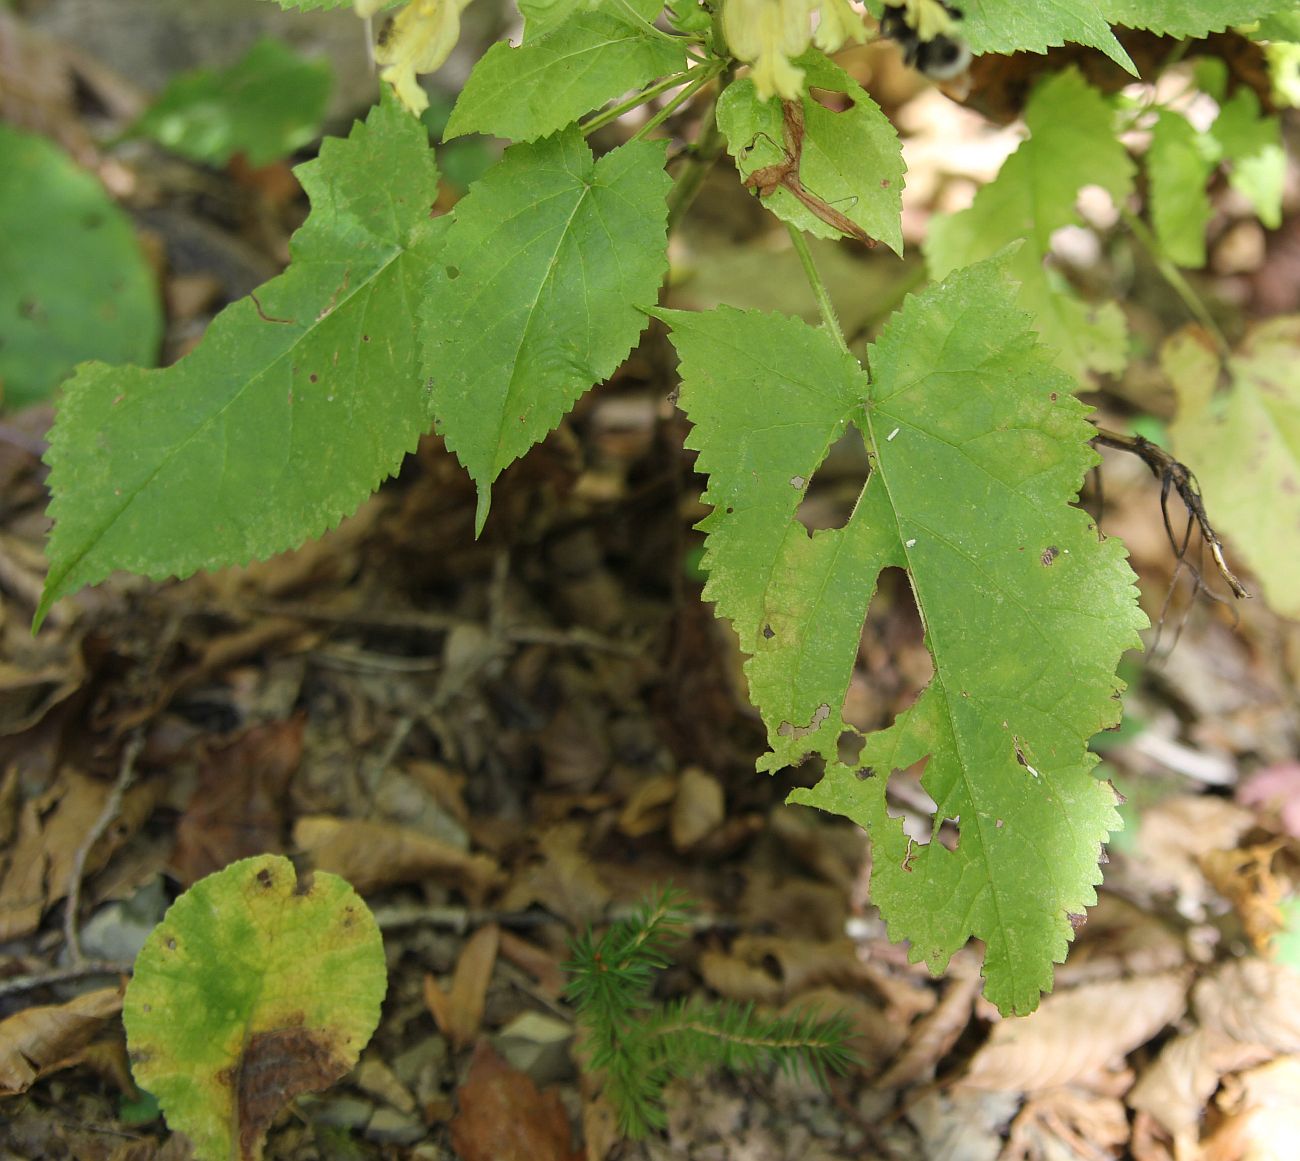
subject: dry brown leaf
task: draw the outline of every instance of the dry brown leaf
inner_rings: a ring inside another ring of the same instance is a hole
[[[490,982],[499,944],[500,930],[497,924],[489,924],[478,929],[465,943],[458,959],[449,991],[444,991],[430,973],[424,976],[424,998],[437,1026],[456,1049],[464,1048],[473,1041],[479,1030],[484,1010],[487,991]]]
[[[51,1072],[76,1064],[87,1046],[107,1021],[119,1014],[122,1004],[122,993],[120,988],[105,988],[81,995],[64,1004],[27,1008],[0,1022],[0,1095],[12,1095],[26,1091],[34,1081]]]
[[[1257,953],[1266,953],[1273,939],[1286,923],[1281,904],[1290,891],[1290,884],[1279,878],[1272,870],[1273,859],[1286,840],[1276,840],[1271,843],[1226,851],[1208,851],[1202,856],[1201,865],[1213,887],[1232,903],[1240,918],[1245,932]]]
[[[300,763],[306,717],[299,715],[287,721],[269,723],[249,729],[228,744],[207,754],[200,764],[197,785],[176,827],[176,843],[172,860],[172,868],[185,887],[241,858],[261,853],[282,853],[286,823],[284,799],[288,784]]]
[[[1275,1054],[1300,1054],[1300,972],[1282,965],[1255,958],[1230,961],[1213,974],[1197,982],[1193,994],[1195,1011],[1203,1027],[1222,1032],[1241,1043],[1262,1045]]]
[[[1294,1161],[1300,1141],[1300,1056],[1287,1056],[1226,1080],[1216,1102],[1228,1115],[1227,1119],[1202,1146],[1201,1161]]]
[[[458,1091],[460,1109],[451,1124],[452,1145],[461,1161],[578,1161],[584,1154],[572,1147],[572,1130],[558,1095],[553,1089],[541,1094],[529,1076],[510,1067],[484,1040],[476,1047],[468,1076]]]
[[[866,977],[854,944],[848,939],[819,941],[760,936],[745,936],[734,940],[729,954],[709,948],[700,955],[700,970],[707,983],[722,995],[744,1002],[774,1003],[820,985],[859,987]]]
[[[1120,1062],[1127,1054],[1181,1016],[1186,1006],[1186,979],[1173,973],[1133,980],[1088,985],[1046,997],[1037,1011],[1024,1019],[1007,1019],[994,1026],[988,1042],[976,1053],[961,1086],[986,1090],[1036,1092],[1073,1083]]]
[[[1143,886],[1152,892],[1173,891],[1180,913],[1187,917],[1202,918],[1213,895],[1198,862],[1207,851],[1232,849],[1255,822],[1253,813],[1224,799],[1207,795],[1187,795],[1169,798],[1143,811],[1131,858],[1138,866]]]
[[[905,1050],[873,1084],[878,1088],[903,1088],[930,1073],[954,1045],[970,1022],[975,1000],[980,991],[982,983],[977,967],[973,970],[951,973],[952,977],[940,1001],[933,1010],[921,1018],[908,1040]]]
[[[505,929],[500,932],[499,952],[501,956],[531,976],[536,981],[539,991],[550,1000],[558,999],[567,985],[567,978],[561,966],[560,958],[545,948],[522,938]]]
[[[694,847],[723,822],[725,815],[725,797],[722,783],[713,775],[698,766],[688,766],[681,774],[676,795],[672,805],[670,831],[673,847],[680,852]]]
[[[641,779],[629,797],[618,818],[618,830],[630,838],[639,838],[663,828],[669,819],[670,807],[678,791],[678,780],[675,774],[660,774]]]
[[[582,848],[586,830],[580,822],[567,822],[549,828],[542,833],[538,845],[544,861],[517,874],[500,903],[501,910],[523,910],[535,902],[579,928],[600,918],[612,896],[606,879],[591,862]]]
[[[1186,1155],[1195,1142],[1205,1105],[1226,1073],[1257,1064],[1270,1054],[1256,1045],[1244,1045],[1219,1032],[1201,1028],[1176,1038],[1165,1045],[1155,1063],[1144,1071],[1128,1095],[1127,1102],[1135,1111],[1147,1114],[1172,1136],[1178,1156]]]
[[[23,805],[8,866],[0,886],[0,942],[34,931],[45,908],[66,896],[77,851],[101,815],[113,787],[109,782],[66,769],[53,789]],[[115,851],[141,827],[151,813],[163,787],[160,780],[137,781],[125,795],[118,816],[108,826],[86,858],[84,872],[88,877],[103,867]]]
[[[1064,1155],[1084,1161],[1110,1161],[1129,1138],[1129,1127],[1125,1108],[1120,1100],[1071,1089],[1058,1089],[1028,1098],[1015,1120],[999,1161],[1029,1161]]]
[[[316,868],[344,876],[362,895],[383,886],[433,877],[458,887],[473,903],[480,903],[500,882],[503,876],[496,862],[483,854],[471,854],[415,830],[388,824],[323,816],[304,816],[294,824],[295,847],[311,856]]]

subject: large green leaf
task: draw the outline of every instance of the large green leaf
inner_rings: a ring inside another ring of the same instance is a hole
[[[1162,249],[1171,260],[1186,267],[1198,268],[1204,265],[1206,256],[1206,228],[1212,215],[1206,184],[1214,166],[1197,131],[1182,114],[1162,108],[1158,113],[1146,159],[1152,222]]]
[[[951,271],[994,254],[1012,240],[1026,240],[1009,268],[1021,283],[1020,302],[1033,313],[1044,340],[1060,352],[1062,365],[1078,376],[1092,370],[1117,371],[1125,365],[1125,324],[1118,306],[1111,302],[1094,308],[1080,301],[1045,263],[1054,230],[1080,221],[1074,204],[1084,185],[1102,186],[1118,204],[1131,191],[1134,167],[1122,143],[1115,136],[1111,106],[1071,69],[1038,85],[1026,107],[1025,118],[1031,135],[1004,164],[996,179],[981,189],[969,209],[933,220],[925,248],[933,275],[939,279]]]
[[[1021,0],[963,0],[960,7],[964,14],[962,33],[975,53],[1009,53],[1017,51],[1044,52],[1047,48],[1061,45],[1068,41],[1096,47],[1127,70],[1137,73],[1132,62],[1113,34],[1106,17],[1102,0],[1040,0],[1034,3],[1025,3]]]
[[[200,1161],[255,1161],[262,1156],[262,1139],[273,1118],[296,1096],[328,1087],[351,1068],[377,1025],[387,980],[382,940],[373,916],[345,880],[322,871],[299,879],[291,862],[282,856],[261,856],[239,861],[199,881],[178,898],[141,949],[122,1007],[135,1079],[158,1099],[171,1128],[187,1134]]]
[[[525,142],[554,133],[608,101],[659,77],[683,70],[687,61],[682,47],[648,25],[604,12],[583,12],[569,18],[545,36],[514,47],[503,41],[492,46],[476,64],[456,103],[444,135],[446,139],[478,131]]]
[[[809,52],[797,60],[810,86],[846,95],[852,103],[838,113],[806,95],[802,98],[805,126],[798,176],[805,189],[852,220],[870,235],[902,254],[901,197],[905,167],[896,130],[874,101],[849,75],[818,52]],[[727,86],[717,105],[717,120],[743,177],[785,159],[783,112],[780,101],[760,101],[753,82],[746,78]],[[842,238],[841,232],[818,216],[788,190],[782,187],[763,199],[774,214],[802,230],[824,238]]]
[[[1286,156],[1282,145],[1280,123],[1277,116],[1262,116],[1258,96],[1242,85],[1224,105],[1208,134],[1218,146],[1227,165],[1230,184],[1250,201],[1263,224],[1275,230],[1281,223],[1281,206],[1286,167]]]
[[[237,152],[245,153],[250,163],[258,167],[285,157],[317,137],[332,85],[332,71],[327,61],[309,61],[274,39],[257,41],[241,59],[225,70],[196,70],[176,77],[133,127],[133,132],[144,133],[175,152],[199,162],[224,164]]]
[[[599,12],[621,17],[634,24],[654,23],[664,6],[661,0],[518,0],[518,9],[525,19],[524,43],[528,43],[542,37],[559,28],[568,20],[583,13]]]
[[[1003,1011],[1029,1012],[1065,952],[1073,915],[1094,901],[1099,845],[1118,824],[1113,791],[1093,777],[1086,741],[1119,716],[1116,662],[1144,622],[1120,544],[1101,541],[1085,514],[1070,506],[1085,471],[1096,462],[1084,411],[1014,305],[1005,256],[959,272],[906,304],[870,353],[873,380],[823,332],[789,318],[723,309],[705,314],[663,312],[682,360],[681,403],[694,425],[689,441],[707,478],[706,594],[733,623],[749,659],[745,669],[773,751],[759,765],[768,770],[818,754],[826,764],[822,782],[791,799],[843,814],[868,827],[873,841],[873,894],[892,930],[937,972],[969,937],[985,940],[987,994]],[[843,707],[867,607],[881,568],[907,569],[936,671],[931,683],[888,729],[867,737],[856,768],[839,761]],[[873,470],[846,526],[808,534],[795,514],[823,455],[851,423],[866,439]],[[923,784],[935,801],[935,841],[914,846],[885,805],[890,776],[925,761]],[[943,820],[958,820],[955,851],[936,840]]]
[[[100,183],[48,140],[0,125],[0,346],[0,407],[13,410],[50,395],[81,359],[152,362],[156,358],[163,322],[158,286],[138,244],[129,218],[113,203]]]
[[[1294,0],[1101,0],[1101,8],[1104,16],[1110,23],[1130,28],[1150,29],[1162,35],[1178,38],[1195,38],[1239,24],[1244,24],[1294,7]]]
[[[477,526],[481,529],[489,509],[491,484],[498,474],[550,431],[583,392],[612,373],[634,344],[646,321],[641,309],[654,305],[666,267],[666,195],[670,182],[663,170],[664,142],[631,142],[596,161],[576,128],[538,143],[514,145],[461,202],[421,308],[424,357],[434,391],[432,407],[439,431],[479,486]]]
[[[1179,395],[1178,416],[1169,431],[1175,454],[1196,471],[1212,521],[1235,553],[1239,553],[1260,581],[1269,605],[1285,616],[1300,620],[1300,389],[1294,369],[1300,360],[1300,316],[1283,316],[1257,325],[1247,336],[1236,355],[1224,366],[1213,346],[1196,330],[1184,331],[1164,345],[1161,364]],[[1227,391],[1217,390],[1227,373]]]
[[[446,224],[430,217],[437,177],[424,129],[389,97],[346,140],[326,140],[319,158],[296,171],[313,202],[312,214],[292,241],[290,270],[218,315],[198,348],[178,364],[160,372],[87,363],[67,386],[47,453],[54,525],[48,549],[51,566],[37,622],[55,600],[120,568],[158,578],[265,557],[319,535],[353,510],[401,461],[428,425],[427,391],[418,374],[414,312]]]

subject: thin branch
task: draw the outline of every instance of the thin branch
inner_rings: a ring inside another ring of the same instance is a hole
[[[64,917],[65,944],[73,967],[79,967],[85,963],[79,940],[78,915],[82,885],[87,860],[92,849],[121,810],[123,800],[135,777],[135,763],[144,743],[143,733],[137,732],[127,742],[123,750],[117,778],[100,814],[75,853],[69,876]]]
[[[83,961],[79,965],[49,969],[0,981],[0,998],[61,983],[103,975],[129,975],[133,969],[130,962],[110,961]]]

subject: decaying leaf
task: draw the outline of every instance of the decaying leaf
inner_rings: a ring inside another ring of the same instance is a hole
[[[0,1095],[9,1096],[26,1091],[34,1081],[52,1072],[78,1063],[84,1051],[108,1020],[117,1015],[123,1005],[121,988],[106,988],[84,994],[62,1005],[36,1006],[22,1010],[0,1022]]]
[[[251,1161],[261,1159],[264,1133],[285,1104],[299,1094],[325,1089],[351,1068],[376,1027],[387,980],[381,936],[372,915],[346,881],[322,872],[299,879],[290,860],[276,855],[242,860],[198,882],[176,901],[145,944],[126,994],[123,1012],[134,1071],[140,1084],[157,1097],[171,1127],[189,1135],[200,1158]]]
[[[444,991],[431,974],[425,974],[424,981],[424,995],[426,1003],[440,1030],[457,1049],[467,1046],[478,1033],[483,1014],[486,996],[499,945],[500,929],[495,923],[478,928],[462,948],[449,990]]]

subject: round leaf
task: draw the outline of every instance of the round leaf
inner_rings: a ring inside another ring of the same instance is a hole
[[[284,1104],[300,1094],[325,1089],[350,1069],[377,1025],[387,981],[380,930],[366,906],[345,880],[322,871],[298,880],[292,862],[278,855],[243,859],[197,883],[176,901],[141,950],[124,1002],[123,1015],[136,1081],[157,1097],[171,1128],[188,1134],[200,1161],[260,1159],[265,1130]]]

